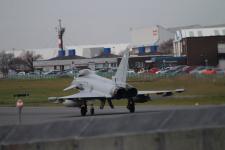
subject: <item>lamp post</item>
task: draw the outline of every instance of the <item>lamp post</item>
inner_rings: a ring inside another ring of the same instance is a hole
[[[208,64],[208,59],[205,59],[205,65],[207,68]]]

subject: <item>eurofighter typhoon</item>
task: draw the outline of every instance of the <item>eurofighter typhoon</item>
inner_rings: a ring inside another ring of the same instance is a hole
[[[167,90],[157,91],[139,91],[134,87],[126,83],[127,78],[128,64],[129,54],[129,50],[126,50],[122,58],[119,66],[115,75],[110,79],[99,76],[94,71],[87,69],[79,70],[78,77],[73,80],[70,86],[64,89],[64,91],[70,90],[75,88],[79,90],[79,92],[75,94],[67,96],[59,97],[49,97],[48,100],[55,103],[61,103],[69,107],[76,107],[80,108],[81,115],[84,116],[87,114],[87,108],[88,102],[91,102],[90,113],[94,116],[94,109],[93,104],[94,100],[100,100],[100,109],[103,109],[106,101],[107,101],[110,107],[113,108],[112,100],[116,100],[127,99],[127,108],[131,113],[135,112],[135,103],[142,102],[140,103],[146,102],[151,99],[150,95],[155,94],[165,96],[171,96],[175,92],[179,93],[184,91],[184,89]]]

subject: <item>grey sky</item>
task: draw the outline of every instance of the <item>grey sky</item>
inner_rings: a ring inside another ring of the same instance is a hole
[[[14,49],[40,48],[56,47],[56,32],[54,28],[58,23],[57,21],[59,17],[63,20],[63,24],[66,28],[65,39],[65,45],[94,44],[130,42],[129,27],[144,27],[158,24],[167,27],[196,24],[207,25],[218,24],[225,23],[225,0],[0,0],[0,50],[16,48]]]

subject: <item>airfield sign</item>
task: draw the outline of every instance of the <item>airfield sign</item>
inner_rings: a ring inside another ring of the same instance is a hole
[[[23,99],[18,99],[16,103],[16,107],[17,107],[19,111],[17,112],[19,113],[18,115],[19,119],[18,117],[19,123],[20,125],[21,123],[21,119],[22,109],[24,105],[23,101],[21,100]]]
[[[22,100],[23,99],[18,99],[16,105],[16,107],[21,108],[22,108],[24,104]]]

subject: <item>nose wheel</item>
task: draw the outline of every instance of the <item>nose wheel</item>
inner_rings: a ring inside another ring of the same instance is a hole
[[[129,113],[134,113],[135,111],[135,104],[133,99],[131,97],[129,100],[128,98],[128,102],[127,109],[131,112]]]
[[[87,106],[86,105],[82,105],[81,108],[80,112],[81,110],[81,116],[86,116],[87,110]]]
[[[81,116],[86,116],[87,112],[87,105],[85,101],[80,107]],[[95,114],[94,106],[92,103],[90,106],[90,114],[93,115]]]
[[[87,110],[87,105],[86,101],[83,101],[83,104],[80,106],[81,110],[80,108],[81,116],[86,116]]]

